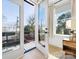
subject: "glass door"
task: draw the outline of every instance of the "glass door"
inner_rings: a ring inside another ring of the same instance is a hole
[[[44,47],[45,47],[45,24],[46,26],[45,20],[46,22],[45,16],[46,12],[45,14],[45,2],[43,0],[38,6],[38,39],[40,44]]]
[[[24,2],[24,52],[26,53],[27,52],[33,48],[35,48],[35,19],[34,10],[35,6],[33,6],[26,2]]]
[[[38,14],[38,20],[37,23],[38,25],[36,25],[38,29],[38,31],[37,31],[37,29],[36,29],[37,32],[38,32],[36,36],[37,36],[37,47],[41,52],[44,53],[45,56],[47,56],[47,52],[48,52],[48,37],[47,36],[48,36],[48,22],[47,22],[48,21],[48,16],[47,16],[48,14],[47,13],[48,13],[48,4],[47,4],[47,0],[43,0],[38,4],[38,10],[37,10],[37,14]],[[38,36],[37,35],[38,35]]]
[[[19,21],[19,6],[12,3],[8,0],[3,0],[3,13],[2,18],[3,16],[2,22],[2,26],[3,24],[2,29],[3,29],[2,34],[2,49],[3,47],[2,52],[5,53],[16,50],[17,49],[20,47],[20,33],[19,28],[20,30]]]
[[[24,33],[22,29],[23,25],[22,27],[23,23],[23,16],[22,18],[23,14],[23,1],[19,2],[21,1],[11,0],[3,0],[2,3],[3,3],[2,8],[3,9],[2,14],[2,54],[3,52],[2,57],[4,59],[16,59],[24,54],[23,49],[24,51],[23,46],[23,33]]]

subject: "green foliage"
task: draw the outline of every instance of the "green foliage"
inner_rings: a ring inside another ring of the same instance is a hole
[[[27,25],[24,27],[24,33],[30,33],[30,29],[29,31],[30,27],[31,26]]]
[[[35,26],[34,25],[35,21],[35,17],[34,16],[30,16],[28,20],[28,24],[25,26],[24,31],[26,33],[30,33],[35,31]]]
[[[66,28],[66,21],[69,19],[66,19],[71,17],[71,15],[69,11],[68,13],[64,13],[58,17],[57,22],[56,33],[59,34],[63,34],[63,32],[67,33],[66,32],[68,33],[68,30]]]

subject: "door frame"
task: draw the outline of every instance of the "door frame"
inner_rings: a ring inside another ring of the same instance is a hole
[[[35,24],[35,36],[36,48],[37,48],[44,54],[47,59],[48,55],[48,34],[49,33],[45,34],[45,47],[44,47],[39,43],[38,34],[38,8],[40,3],[38,3],[34,6],[36,7],[35,10],[36,11],[35,16],[35,21],[36,19]],[[48,0],[45,0],[45,12],[46,14],[45,15],[46,19],[45,17],[46,21],[45,20],[46,24],[45,28],[49,29],[48,28]],[[44,30],[47,31],[49,30]]]

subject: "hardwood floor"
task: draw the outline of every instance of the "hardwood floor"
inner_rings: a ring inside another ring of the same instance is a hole
[[[39,50],[36,49],[32,50],[24,54],[24,57],[20,59],[45,59],[44,55],[39,51]]]
[[[46,59],[42,53],[37,49],[34,49],[30,51],[26,53],[25,53],[23,58],[19,58],[22,59]],[[66,55],[65,58],[66,59],[76,59],[76,58],[70,55]]]
[[[75,59],[77,58],[71,55],[67,55],[66,54],[65,59]]]

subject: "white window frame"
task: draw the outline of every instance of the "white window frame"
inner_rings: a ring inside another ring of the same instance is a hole
[[[39,43],[38,34],[38,12],[39,4],[43,1],[41,0],[40,2],[36,4],[36,11],[35,15],[36,15],[35,28],[35,40],[37,49],[38,49],[45,55],[46,59],[48,55],[48,41],[47,34],[44,36],[46,37],[45,40],[45,47],[44,47]],[[46,21],[46,26],[44,27],[48,28],[48,22],[47,24],[48,18],[48,13],[47,15],[48,11],[48,0],[46,0],[44,1],[46,5],[45,6],[45,11],[46,15],[45,13]]]
[[[67,35],[57,34],[56,31],[56,27],[57,21],[55,11],[55,6],[51,7],[53,8],[53,35],[56,36],[62,36],[67,38],[71,37],[71,35]],[[72,16],[72,9],[71,11],[71,18]]]
[[[55,35],[59,35],[59,36],[66,36],[66,37],[70,37],[71,35],[66,35],[66,34],[57,34],[55,30]],[[55,28],[56,28],[56,25],[57,25],[57,19],[56,19]],[[71,17],[70,18],[68,18],[70,21]],[[54,19],[55,20],[55,19]],[[56,30],[56,29],[55,29]]]
[[[11,2],[18,5],[19,7],[19,11],[20,23],[20,48],[14,51],[9,51],[11,52],[4,53],[2,57],[4,58],[2,59],[18,59],[22,57],[23,57],[24,53],[24,0],[10,0]]]

